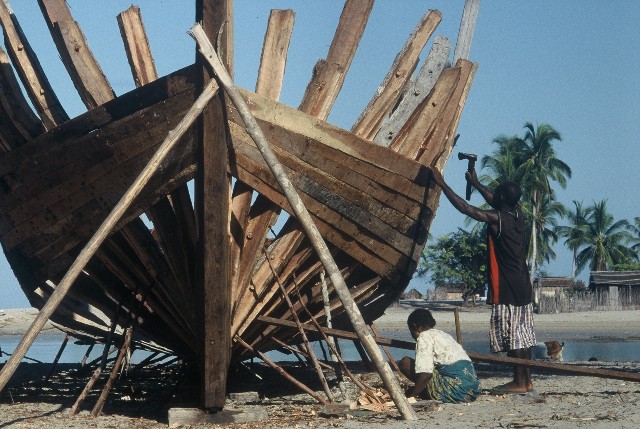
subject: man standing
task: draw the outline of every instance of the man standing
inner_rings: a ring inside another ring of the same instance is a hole
[[[475,171],[467,172],[465,177],[480,193],[493,210],[484,210],[469,204],[448,186],[439,171],[432,169],[433,179],[441,188],[446,197],[458,211],[478,221],[487,223],[488,239],[488,278],[489,284],[488,303],[492,304],[492,312],[490,322],[490,345],[493,352],[506,351],[509,357],[524,359],[531,359],[531,348],[536,342],[533,322],[532,287],[526,262],[526,252],[524,244],[525,231],[524,218],[519,206],[521,191],[519,185],[510,182],[500,183],[493,192],[479,182]],[[529,368],[514,365],[514,376],[513,381],[493,389],[493,393],[525,393],[533,389]]]

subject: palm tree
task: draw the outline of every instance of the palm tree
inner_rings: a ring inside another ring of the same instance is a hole
[[[640,259],[640,217],[635,217],[633,224],[628,225],[628,229],[632,236],[631,242],[633,243],[631,248],[636,255],[636,259]]]
[[[577,255],[576,260],[578,273],[587,266],[593,271],[604,271],[618,264],[624,263],[633,258],[633,251],[625,245],[633,238],[628,229],[629,224],[627,220],[621,220],[615,221],[613,216],[608,212],[605,199],[587,209],[586,224],[584,239],[584,248]]]
[[[579,248],[586,244],[587,224],[586,218],[589,214],[590,210],[583,208],[583,203],[573,200],[574,212],[567,210],[565,214],[568,220],[568,225],[566,225],[556,227],[556,233],[560,236],[566,238],[564,242],[573,253],[572,260],[572,268],[571,275],[575,280],[576,274],[576,260]]]
[[[535,266],[538,266],[545,262],[549,262],[554,259],[556,255],[551,246],[556,243],[558,239],[557,231],[559,218],[563,218],[567,210],[561,203],[555,200],[555,195],[552,193],[540,201],[535,210],[531,200],[524,202],[521,206],[525,215],[532,224],[530,230],[535,236],[531,236],[527,242],[529,254],[531,254],[533,243],[537,243]]]
[[[531,219],[536,219],[544,201],[552,194],[551,181],[557,182],[562,188],[566,188],[567,178],[571,178],[571,169],[567,164],[557,158],[553,146],[554,140],[561,141],[561,136],[554,128],[547,124],[539,124],[536,128],[530,123],[525,123],[526,132],[523,141],[523,152],[521,156],[517,174],[521,179],[520,183],[523,187],[524,193],[531,201]],[[530,268],[532,277],[535,272],[538,259],[538,233],[539,223],[534,220],[531,224],[531,240],[529,257],[530,261]]]
[[[520,178],[518,175],[518,168],[520,164],[519,158],[524,149],[522,140],[516,136],[509,136],[501,135],[492,141],[499,146],[492,155],[486,155],[482,158],[481,163],[482,169],[488,169],[492,172],[492,176],[483,175],[480,179],[484,185],[494,189],[498,183],[509,181],[520,184]]]

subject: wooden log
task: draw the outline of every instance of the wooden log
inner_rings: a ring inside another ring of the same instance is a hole
[[[47,302],[42,308],[16,349],[13,355],[5,364],[0,373],[0,392],[4,388],[16,369],[20,361],[26,353],[42,328],[51,315],[56,309],[88,261],[94,254],[131,203],[149,180],[158,166],[167,155],[174,145],[202,111],[208,102],[219,91],[215,81],[211,81],[207,86],[192,108],[176,129],[172,131],[145,168],[89,241],[80,253],[68,271]]]
[[[451,47],[450,43],[446,37],[438,35],[435,39],[428,55],[416,78],[408,83],[403,93],[402,99],[390,116],[388,120],[380,129],[372,141],[384,146],[388,146],[395,137],[398,132],[405,124],[412,113],[422,101],[430,94],[443,70],[448,64],[448,59]]]
[[[33,139],[45,131],[43,124],[38,117],[36,117],[24,96],[7,55],[4,50],[0,49],[0,104],[8,116],[11,122],[22,138],[10,145],[13,147],[17,146],[23,142]]]
[[[299,109],[321,119],[326,119],[341,88],[367,23],[373,4],[373,0],[346,0],[337,29],[329,49],[326,60],[319,60],[314,67],[313,77],[307,87],[301,103]]]
[[[31,101],[46,129],[51,129],[69,119],[52,88],[35,54],[23,33],[18,21],[6,0],[1,0],[0,5],[0,20],[4,33],[5,46],[16,70]]]
[[[196,223],[198,227],[198,239],[196,253],[196,312],[200,330],[199,364],[201,377],[202,402],[205,409],[223,409],[225,403],[227,378],[231,347],[231,263],[229,222],[230,218],[230,183],[227,146],[229,135],[227,128],[225,112],[225,98],[222,92],[204,110],[196,125],[196,152],[197,172],[194,184]],[[201,22],[204,34],[218,41],[224,63],[233,71],[233,25],[231,0],[196,0],[196,22]],[[214,78],[202,57],[197,56],[196,63],[202,70],[198,72],[197,91]]]
[[[301,222],[307,235],[329,275],[349,317],[360,339],[367,351],[371,356],[385,385],[389,391],[402,416],[408,420],[417,420],[417,416],[411,407],[388,365],[384,360],[379,349],[373,341],[372,336],[363,319],[335,262],[332,257],[326,244],[297,193],[293,187],[282,167],[269,145],[244,100],[235,90],[229,74],[227,73],[210,43],[202,27],[197,25],[192,28],[192,32],[197,40],[204,57],[208,60],[232,101],[241,113],[246,126],[262,153],[277,179],[292,207],[297,219]]]
[[[468,60],[478,13],[480,0],[466,0],[460,25],[456,47],[454,53],[453,64],[457,64],[458,60],[463,59]]]
[[[136,87],[142,86],[155,80],[158,78],[149,43],[144,27],[139,7],[135,6],[131,7],[117,15],[117,19],[127,58],[129,63]]]
[[[396,57],[392,66],[371,100],[352,128],[353,133],[368,140],[372,140],[380,128],[384,119],[388,116],[402,94],[403,90],[410,79],[418,63],[420,53],[440,22],[442,17],[441,12],[432,9],[425,14],[415,28],[402,49]]]
[[[105,76],[87,44],[85,36],[77,23],[72,17],[65,0],[38,0],[41,9],[62,60],[84,104],[90,109],[102,104],[114,98],[115,95]]]
[[[108,379],[91,413],[91,416],[96,417],[101,413],[114,381],[117,377],[123,363],[125,357],[128,352],[131,345],[132,328],[130,326],[125,335],[125,340],[120,349],[119,353],[113,366]]]
[[[85,386],[83,390],[74,403],[69,412],[70,415],[76,415],[79,411],[81,405],[84,401],[93,387],[93,386],[100,376],[102,372],[102,368],[98,367],[93,373]]]

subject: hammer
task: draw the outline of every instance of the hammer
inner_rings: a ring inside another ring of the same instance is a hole
[[[477,159],[477,155],[468,153],[458,152],[458,160],[468,159],[468,167],[467,171],[472,172],[475,167],[475,163]],[[466,200],[470,200],[471,192],[471,183],[467,181],[466,188]]]

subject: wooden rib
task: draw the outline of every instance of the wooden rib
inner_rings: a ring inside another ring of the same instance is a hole
[[[368,140],[372,140],[384,120],[388,116],[400,97],[404,88],[411,77],[418,63],[419,55],[443,17],[439,11],[433,10],[426,13],[415,28],[401,51],[396,57],[394,62],[388,73],[372,98],[352,128],[353,133]]]
[[[437,120],[435,125],[426,135],[426,139],[415,157],[416,160],[426,165],[431,165],[439,158],[444,155],[446,160],[452,148],[453,140],[457,126],[457,123],[473,78],[477,66],[466,60],[459,60],[457,67],[460,71],[460,75],[457,84],[442,113]],[[440,144],[435,144],[435,142],[440,142]]]
[[[16,147],[23,142],[33,139],[45,131],[42,122],[36,117],[24,96],[21,90],[17,79],[12,68],[7,55],[4,50],[0,49],[0,104],[7,115],[11,123],[19,134],[21,138],[16,140],[11,146]]]
[[[47,23],[61,58],[82,100],[89,110],[107,102],[115,97],[114,93],[99,65],[92,53],[87,43],[84,35],[77,22],[73,21],[65,0],[38,0],[44,17]]]
[[[313,77],[307,87],[299,108],[300,110],[324,120],[327,118],[341,88],[367,23],[373,4],[373,0],[347,0],[343,9],[338,26],[328,53],[326,60],[319,60],[314,67]]]
[[[195,242],[195,232],[192,238],[186,230],[191,229],[195,231],[195,218],[186,183],[176,189],[167,197],[162,199],[155,205],[150,208],[148,214],[162,240],[161,244],[179,282],[178,285],[184,297],[192,296]],[[135,6],[131,7],[118,15],[118,23],[132,73],[137,87],[149,84],[157,79],[157,73],[139,8]],[[184,201],[188,198],[188,205],[175,205],[175,201]],[[193,309],[188,306],[184,310],[190,314],[194,313]],[[191,303],[192,298],[185,301]]]
[[[253,210],[253,217],[250,208],[252,193],[252,188],[241,182],[237,182],[233,192],[244,197],[233,199],[233,217],[237,223],[237,230],[232,220],[232,234],[236,238],[235,245],[232,249],[232,260],[234,264],[234,285],[233,310],[237,304],[238,298],[243,295],[249,284],[250,275],[266,237],[268,230],[275,221],[280,211],[279,207],[271,202],[263,196],[258,195],[254,204],[258,211]],[[285,70],[286,61],[295,15],[292,10],[272,10],[270,16],[264,40],[260,66],[256,86],[256,93],[277,101],[279,97]]]
[[[439,35],[435,38],[430,51],[418,75],[415,80],[409,82],[405,90],[401,101],[390,116],[388,121],[382,126],[374,138],[375,142],[384,146],[388,146],[395,137],[399,130],[408,120],[411,114],[417,107],[431,92],[445,67],[447,67],[451,46],[447,38]]]
[[[34,107],[39,115],[46,129],[51,129],[69,119],[52,88],[35,54],[23,33],[18,21],[6,0],[1,0],[0,5],[0,22],[3,28],[6,49]]]
[[[479,0],[466,0],[461,21],[456,45],[454,53],[453,64],[457,64],[460,59],[468,60],[479,8]]]
[[[144,27],[139,7],[135,6],[131,6],[130,8],[120,13],[117,17],[118,23],[122,38],[124,42],[125,50],[134,80],[137,87],[150,83],[158,78],[147,36]]]
[[[421,102],[404,126],[399,131],[389,146],[393,150],[412,159],[416,157],[418,152],[427,139],[427,136],[432,133],[439,117],[444,110],[460,78],[460,68],[450,68],[444,70],[430,95]]]

